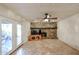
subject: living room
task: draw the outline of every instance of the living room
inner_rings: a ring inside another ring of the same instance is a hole
[[[63,3],[24,3],[26,4],[22,3],[2,3],[4,4],[0,4],[0,31],[1,35],[0,36],[0,55],[79,55],[79,39],[78,41],[79,37],[79,19],[78,21],[79,17],[79,5],[78,3],[74,4],[76,3],[65,3],[67,4]]]

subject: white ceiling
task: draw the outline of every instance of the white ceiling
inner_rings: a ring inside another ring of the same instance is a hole
[[[38,20],[39,18],[43,18],[44,13],[48,13],[52,15],[52,17],[55,16],[59,18],[60,19],[62,19],[70,16],[79,12],[79,4],[76,3],[76,4],[67,3],[69,4],[65,3],[62,4],[60,3],[55,4],[57,3],[5,3],[7,4],[2,4],[11,9],[12,9],[12,10],[26,18],[28,20]]]

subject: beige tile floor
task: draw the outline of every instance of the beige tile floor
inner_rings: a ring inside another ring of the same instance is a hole
[[[42,39],[44,40],[33,41],[29,41],[27,42],[17,50],[13,53],[11,54],[14,55],[79,55],[79,51],[76,50],[70,47],[61,41],[57,39]]]

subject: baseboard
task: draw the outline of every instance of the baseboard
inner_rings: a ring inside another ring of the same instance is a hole
[[[27,41],[28,37],[24,42],[20,43],[18,46],[7,53],[6,54],[6,55],[10,55],[23,45],[23,44],[27,42],[28,40]]]
[[[14,49],[8,52],[6,55],[10,55],[23,45],[25,42],[23,42],[20,44]]]

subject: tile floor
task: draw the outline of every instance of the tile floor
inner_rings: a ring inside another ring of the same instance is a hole
[[[42,39],[44,40],[33,41],[29,41],[27,42],[17,50],[13,53],[11,54],[14,55],[79,55],[79,51],[76,50],[70,47],[61,41],[57,39]]]

